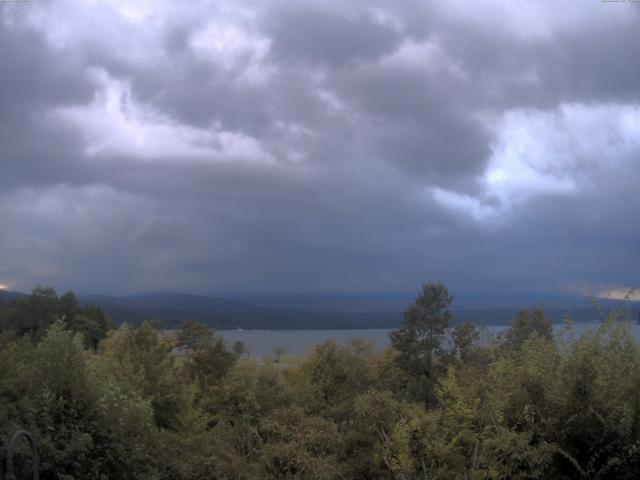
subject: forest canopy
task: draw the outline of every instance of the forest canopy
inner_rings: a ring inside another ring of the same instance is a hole
[[[610,312],[598,328],[578,337],[569,322],[555,335],[541,307],[520,311],[502,335],[485,342],[471,322],[452,326],[451,296],[444,284],[427,283],[405,313],[403,325],[391,334],[391,346],[381,351],[370,342],[354,339],[344,347],[331,340],[317,346],[308,356],[289,363],[252,359],[241,345],[227,345],[219,335],[196,321],[185,321],[179,331],[170,335],[148,321],[138,326],[123,325],[116,329],[97,307],[79,306],[72,292],[59,296],[53,290],[39,287],[31,295],[0,306],[0,440],[5,447],[10,434],[23,427],[35,436],[41,454],[41,479],[419,479],[635,478],[640,465],[640,347],[631,337],[623,308]],[[23,478],[30,478],[27,449],[15,460]]]

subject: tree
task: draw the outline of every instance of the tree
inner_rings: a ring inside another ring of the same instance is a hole
[[[94,305],[88,305],[81,310],[76,317],[76,323],[71,329],[77,331],[83,334],[86,344],[95,349],[113,327],[113,323],[109,317],[98,307]]]
[[[307,415],[302,409],[294,407],[277,411],[261,422],[260,431],[265,441],[262,458],[262,472],[259,478],[269,479],[314,480],[328,480],[345,477],[339,475],[338,460],[341,444],[341,439],[335,423],[322,417]]]
[[[453,330],[451,334],[454,352],[462,362],[467,362],[474,347],[474,344],[479,340],[480,334],[472,322],[464,322],[464,323],[457,325]]]
[[[351,342],[344,347],[338,345],[334,339],[329,339],[323,344],[316,346],[315,350],[307,359],[296,373],[291,375],[296,392],[295,396],[308,412],[321,415],[337,421],[346,421],[352,418],[354,398],[373,386],[374,366],[371,360],[372,352],[372,344],[366,344],[359,342]]]
[[[521,348],[525,341],[534,335],[547,340],[553,339],[553,331],[551,321],[546,317],[542,307],[536,306],[530,310],[522,309],[516,314],[512,320],[510,328],[505,333],[505,346],[509,348],[516,349]]]
[[[400,329],[391,332],[390,337],[393,346],[398,353],[397,358],[398,365],[408,375],[408,382],[407,389],[410,396],[428,403],[434,399],[433,392],[433,385],[436,379],[434,368],[433,355],[439,351],[446,330],[452,317],[449,307],[452,301],[452,297],[443,283],[424,283],[421,292],[414,303],[404,312],[404,321]]]
[[[30,296],[19,299],[9,310],[5,317],[5,323],[2,330],[11,330],[19,337],[27,336],[34,342],[39,341],[46,333],[49,327],[57,320],[61,317],[60,306],[60,301],[55,291],[51,288],[37,286],[32,292]]]
[[[108,332],[112,327],[112,322],[98,307],[91,305],[81,307],[74,292],[67,292],[59,298],[54,289],[38,286],[33,291],[31,295],[20,299],[3,309],[0,319],[0,326],[4,332],[11,332],[18,337],[28,336],[33,342],[38,342],[55,322],[61,320],[71,332],[82,334],[85,344],[95,349],[101,340],[105,338]]]
[[[0,351],[0,370],[11,374],[0,376],[0,419],[1,443],[5,443],[8,435],[20,428],[26,428],[34,435],[40,454],[40,479],[114,478],[132,480],[136,478],[156,478],[153,465],[155,431],[148,402],[137,391],[122,383],[117,371],[113,376],[96,365],[91,365],[80,336],[66,329],[64,322],[58,321],[51,326],[38,345],[34,345],[26,337]],[[18,478],[31,478],[31,471],[21,469],[23,463],[17,458]]]
[[[181,329],[177,337],[177,345],[187,349],[189,360],[187,369],[193,379],[199,383],[202,392],[206,393],[210,386],[221,381],[233,366],[239,357],[239,352],[229,350],[223,338],[216,335],[210,328],[203,324],[192,320],[187,320],[182,324]]]
[[[243,357],[241,356],[245,354],[249,355],[249,351],[246,346],[244,342],[240,340],[238,340],[232,344],[232,350],[234,353],[238,358]]]
[[[181,324],[179,332],[176,339],[177,345],[186,349],[193,350],[200,348],[208,344],[212,343],[214,335],[213,331],[207,326],[202,323],[192,320],[186,320]]]

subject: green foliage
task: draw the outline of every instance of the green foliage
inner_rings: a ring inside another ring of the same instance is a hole
[[[454,355],[458,357],[462,362],[466,363],[471,361],[476,345],[480,338],[480,334],[474,324],[470,322],[465,322],[454,327],[451,336]]]
[[[295,381],[296,396],[307,411],[312,414],[317,414],[340,421],[350,418],[353,410],[353,403],[356,397],[372,386],[374,381],[374,372],[371,360],[373,354],[372,345],[356,341],[351,343],[345,347],[341,347],[333,340],[329,340],[323,344],[317,346],[314,352],[295,374]]]
[[[42,454],[41,476],[44,480],[107,479],[194,480],[223,479],[539,479],[635,479],[640,468],[640,347],[632,338],[619,310],[612,313],[597,330],[577,337],[569,325],[562,336],[554,337],[541,309],[520,312],[503,338],[482,346],[475,326],[463,323],[448,331],[450,296],[442,284],[426,284],[415,305],[408,309],[403,327],[392,335],[392,347],[376,352],[372,343],[356,339],[343,346],[329,340],[294,364],[269,362],[262,364],[242,356],[241,345],[230,349],[213,331],[195,322],[186,322],[175,337],[146,323],[136,328],[124,325],[98,342],[87,341],[89,329],[83,317],[98,318],[98,312],[79,307],[72,293],[57,297],[52,290],[39,289],[29,298],[0,308],[5,336],[0,351],[0,442],[5,447],[9,434],[22,427],[34,433]],[[28,473],[27,456],[18,456],[19,479]],[[449,350],[442,348],[445,335],[450,334]]]
[[[34,433],[41,453],[41,478],[79,479],[84,478],[134,478],[129,472],[149,473],[148,460],[152,453],[148,443],[134,449],[136,439],[150,437],[152,425],[149,405],[134,392],[115,388],[113,379],[100,379],[87,360],[81,338],[66,330],[62,322],[54,324],[37,347],[23,341],[2,352],[2,376],[0,380],[0,390],[6,409],[1,412],[1,431],[8,434],[21,427],[27,428]]]
[[[206,394],[210,387],[220,382],[231,369],[244,350],[239,345],[233,350],[229,350],[223,339],[215,334],[210,328],[201,323],[189,320],[183,323],[177,337],[177,345],[186,350],[188,361],[186,368],[188,375],[199,384],[202,392]]]
[[[191,385],[183,381],[176,363],[176,358],[171,353],[174,344],[172,340],[159,334],[149,323],[145,322],[137,330],[125,325],[111,335],[101,346],[100,364],[102,368],[109,371],[111,375],[118,375],[123,383],[126,382],[128,388],[135,389],[149,401],[152,409],[155,424],[162,429],[178,430],[184,425],[189,405],[194,399],[195,392]]]
[[[541,338],[548,340],[552,338],[553,334],[551,321],[546,317],[544,312],[541,307],[536,306],[530,310],[522,309],[516,314],[512,320],[510,328],[506,331],[504,337],[505,341],[504,343],[506,347],[516,349],[521,348],[525,341],[527,341],[530,337],[535,335]]]
[[[0,328],[5,338],[18,337],[27,337],[36,342],[40,340],[57,320],[63,321],[72,332],[82,334],[84,343],[88,346],[96,348],[101,340],[105,338],[112,325],[110,319],[97,307],[92,305],[81,307],[72,291],[68,292],[59,298],[54,289],[37,286],[33,291],[31,295],[17,300],[7,305],[0,305]]]
[[[213,342],[214,336],[214,332],[208,327],[202,323],[191,320],[185,320],[182,324],[176,338],[176,345],[185,349],[194,350],[202,347]]]
[[[407,374],[406,390],[410,398],[423,401],[429,404],[434,402],[434,386],[437,382],[438,366],[434,361],[434,355],[440,352],[441,344],[452,317],[449,307],[453,299],[447,289],[442,283],[428,283],[423,285],[421,294],[417,297],[416,302],[405,311],[403,324],[400,329],[393,331],[390,335],[391,342],[397,353],[397,365]]]
[[[298,406],[278,410],[261,422],[260,433],[264,443],[260,478],[271,479],[314,479],[321,480],[338,478],[339,466],[338,455],[341,450],[341,439],[335,423],[323,417],[308,415]]]

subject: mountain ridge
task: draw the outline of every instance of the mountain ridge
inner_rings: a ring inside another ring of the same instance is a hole
[[[218,329],[258,329],[273,330],[395,328],[401,324],[404,309],[414,301],[414,297],[407,295],[366,295],[297,294],[287,295],[236,295],[225,298],[213,296],[167,291],[150,291],[127,295],[111,295],[97,294],[77,295],[81,305],[95,304],[111,317],[116,324],[129,323],[138,324],[146,320],[157,320],[166,328],[174,328],[187,319],[199,321]],[[575,295],[505,294],[493,295],[474,294],[455,297],[452,306],[455,323],[469,321],[486,325],[507,325],[519,309],[542,303],[548,317],[555,323],[560,323],[568,313],[577,322],[595,321],[600,317],[589,298]],[[0,291],[0,299],[6,303],[27,296],[22,292]],[[621,301],[604,299],[597,301],[606,311],[616,306]],[[634,319],[638,314],[640,303],[628,301]]]

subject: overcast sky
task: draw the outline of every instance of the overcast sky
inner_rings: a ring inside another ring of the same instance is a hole
[[[297,1],[32,0],[0,3],[0,285],[26,291],[38,283],[81,292],[124,293],[159,289],[201,293],[286,292],[360,293],[415,292],[423,281],[443,280],[453,292],[579,292],[640,287],[640,2],[455,0],[389,2]]]

